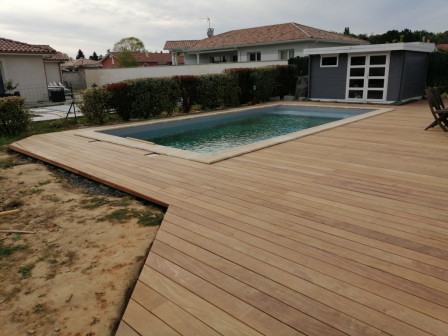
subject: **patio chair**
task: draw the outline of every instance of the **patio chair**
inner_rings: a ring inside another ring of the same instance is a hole
[[[434,118],[433,122],[424,129],[427,130],[438,125],[442,128],[443,131],[448,132],[448,109],[444,107],[443,101],[439,92],[438,89],[432,88],[434,89],[427,89],[426,94],[429,106],[432,114]]]

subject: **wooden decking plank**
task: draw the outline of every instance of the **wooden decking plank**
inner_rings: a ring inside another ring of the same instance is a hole
[[[196,318],[192,315],[170,301],[151,288],[140,281],[138,281],[133,292],[133,299],[142,306],[179,333],[183,335],[221,335]]]
[[[304,231],[308,235],[307,239],[312,239],[317,238],[316,244],[320,245],[324,244],[329,251],[349,258],[369,266],[375,267],[399,276],[410,278],[419,283],[443,292],[447,292],[447,282],[433,277],[442,277],[446,276],[446,271],[424,263],[420,263],[415,260],[392,254],[386,254],[376,246],[378,243],[362,237],[339,230],[328,230],[328,236],[324,225],[320,225],[316,222],[310,222],[310,227],[304,227],[297,225],[292,222],[281,221],[273,217],[273,223],[284,226],[298,232]],[[234,219],[256,225],[259,221],[262,221],[268,217],[266,214],[260,214],[264,219],[247,216],[243,213],[239,213],[213,205],[212,203],[207,204],[193,200],[186,200],[190,209],[192,204],[200,208],[206,208]],[[368,248],[357,241],[363,240],[371,245],[374,249]],[[316,226],[322,231],[315,231]],[[390,250],[395,250],[392,244]],[[257,212],[252,214],[257,217]],[[425,257],[429,259],[429,256],[422,256]]]
[[[285,320],[289,324],[293,326],[301,327],[306,334],[313,335],[324,335],[336,333],[341,331],[350,334],[376,335],[378,330],[367,325],[331,308],[314,301],[310,298],[303,295],[256,273],[246,269],[236,263],[230,261],[201,247],[188,242],[167,232],[162,232],[160,241],[165,243],[168,246],[179,249],[187,255],[191,256],[210,266],[227,274],[231,277],[243,282],[256,289],[287,305],[275,314],[281,313],[281,320]],[[265,296],[257,297],[253,298],[258,301],[257,305],[265,306],[270,304],[260,299]],[[219,281],[225,288],[228,284],[220,278]],[[266,307],[266,309],[272,308],[276,307]]]
[[[140,335],[125,322],[122,320],[120,323],[118,328],[115,334],[117,336],[138,336]]]
[[[244,267],[292,289],[322,303],[332,307],[367,324],[371,324],[374,319],[378,328],[387,332],[390,331],[397,334],[411,334],[419,335],[428,334],[423,331],[406,323],[375,310],[369,307],[365,306],[317,285],[311,282],[312,279],[302,279],[297,270],[293,269],[286,271],[275,266],[266,263],[267,259],[259,260],[258,258],[263,258],[264,253],[260,254],[251,253],[251,249],[248,250],[244,249],[248,254],[233,250],[232,247],[241,248],[243,246],[228,243],[233,247],[223,245],[223,241],[230,239],[216,232],[197,227],[193,228],[193,224],[189,222],[189,230],[183,228],[173,224],[165,226],[165,230],[174,235],[181,235],[184,239],[188,237],[193,240],[192,236],[197,238],[193,241],[201,247],[207,241],[203,238],[209,238],[213,243],[214,247],[210,246],[206,248],[212,251],[220,247],[219,253],[225,257],[238,263]],[[200,234],[190,230],[199,230]],[[295,274],[288,272],[290,271],[295,272]],[[392,312],[387,310],[388,314]]]
[[[389,298],[381,297],[380,294],[373,294],[374,288],[369,289],[370,291],[360,289],[355,282],[348,284],[344,281],[349,277],[341,281],[330,275],[326,275],[323,270],[316,271],[295,261],[303,256],[278,245],[272,244],[274,247],[269,250],[269,243],[265,241],[260,243],[261,247],[257,247],[254,242],[254,238],[247,235],[244,241],[238,238],[243,235],[236,235],[228,236],[224,233],[214,231],[208,227],[190,222],[181,221],[175,224],[182,225],[188,225],[187,229],[206,236],[210,238],[213,231],[213,239],[229,247],[238,246],[238,251],[285,271],[319,286],[332,292],[350,299],[361,304],[366,304],[370,307],[379,311],[387,311],[389,315],[394,317],[414,326],[425,330],[431,333],[439,333],[445,329],[445,323],[441,322],[437,319],[428,317],[425,313],[420,313],[401,304],[398,304]],[[239,240],[238,244],[235,244],[235,239]],[[321,264],[328,269],[330,267]],[[322,291],[321,295],[325,295]]]
[[[350,259],[353,255],[353,251],[349,254],[340,252],[336,254],[334,248],[327,248],[332,245],[314,238],[308,235],[275,225],[272,225],[259,221],[251,225],[242,225],[239,223],[233,223],[231,218],[207,210],[195,208],[194,212],[175,206],[171,206],[168,215],[170,219],[173,216],[178,216],[182,218],[200,223],[211,221],[216,224],[220,223],[230,227],[266,240],[280,244],[280,246],[286,246],[306,256],[307,263],[317,260],[316,264],[323,262],[330,264],[351,272],[406,292],[434,303],[440,306],[448,307],[448,294],[438,291],[409,280],[403,277],[404,273],[399,271],[397,275],[382,271],[375,266],[382,262],[373,258],[369,266],[362,263],[363,259]],[[225,229],[220,227],[221,231]]]
[[[416,310],[429,315],[436,313],[437,318],[448,322],[448,294],[438,291],[431,291],[426,287],[409,282],[402,278],[388,276],[381,272],[379,276],[375,269],[364,267],[364,273],[361,269],[362,265],[343,258],[331,258],[328,253],[322,253],[323,251],[293,240],[289,235],[283,236],[268,231],[258,230],[254,227],[239,224],[231,227],[222,225],[216,228],[216,222],[212,219],[189,213],[176,208],[174,213],[170,210],[167,220],[179,224],[186,220],[194,222],[209,228],[257,247],[309,268],[358,287]]]
[[[197,295],[208,300],[210,303],[238,319],[242,320],[248,325],[254,329],[267,335],[297,335],[301,334],[275,319],[271,316],[252,306],[240,299],[220,289],[214,284],[209,283],[201,278],[167,260],[153,252],[147,260],[146,264]]]
[[[181,335],[176,332],[176,331],[156,317],[141,306],[131,299],[128,304],[125,312],[123,316],[123,321],[125,321],[128,325],[132,325],[132,328],[139,334],[143,336],[162,335],[171,336],[169,335],[177,336]]]
[[[213,305],[207,301],[194,294],[167,277],[148,266],[145,266],[142,271],[139,280],[159,293],[206,324],[220,333],[224,335],[232,335],[236,336],[245,335],[262,335],[244,323]],[[153,258],[151,253],[149,257]]]
[[[362,235],[363,232],[352,232],[351,227],[342,222],[326,217],[304,211],[294,213],[290,214],[274,207],[270,207],[269,203],[256,204],[222,194],[216,193],[211,197],[204,194],[194,199],[185,201],[195,205],[205,207],[216,211],[234,218],[247,218],[248,208],[253,210],[249,215],[262,221],[266,219],[278,224],[295,225],[295,223],[312,228],[317,228],[321,231],[328,232],[342,238],[348,238],[355,242],[360,242],[366,245],[382,250],[388,251],[405,258],[411,258],[417,261],[438,267],[448,269],[448,261],[441,259],[437,256],[433,256],[425,251],[420,251],[410,250],[406,247],[394,245],[392,242],[378,240],[367,235]],[[388,260],[393,260],[394,256],[387,256]],[[282,222],[278,219],[282,219],[288,222]],[[226,208],[218,208],[223,206]]]

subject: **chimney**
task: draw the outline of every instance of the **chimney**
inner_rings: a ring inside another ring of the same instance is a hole
[[[214,36],[214,28],[210,28],[210,26],[207,30],[207,36],[210,37]]]

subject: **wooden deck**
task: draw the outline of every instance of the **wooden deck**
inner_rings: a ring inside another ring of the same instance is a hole
[[[381,115],[210,165],[166,156],[147,156],[148,152],[75,136],[72,132],[35,136],[13,144],[11,148],[169,207],[116,335],[448,335],[448,137],[438,128],[422,131],[432,120],[426,102],[416,102]]]

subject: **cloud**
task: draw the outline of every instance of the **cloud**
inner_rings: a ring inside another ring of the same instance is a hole
[[[446,31],[446,21],[448,10],[444,0],[428,0],[424,2],[417,2],[413,0],[380,0],[372,1],[342,0],[284,0],[280,2],[274,2],[270,0],[223,0],[219,2],[200,0],[183,1],[173,0],[91,0],[87,1],[71,0],[62,1],[58,0],[0,0],[0,36],[29,43],[48,44],[55,48],[72,56],[76,55],[78,49],[83,49],[85,56],[90,55],[95,51],[102,55],[123,37],[135,36],[142,40],[149,51],[161,51],[166,40],[195,39],[205,38],[208,24],[204,18],[209,17],[216,34],[231,30],[289,22],[295,22],[327,30],[341,32],[348,26],[353,33],[382,33],[392,29],[428,30],[434,32]]]

